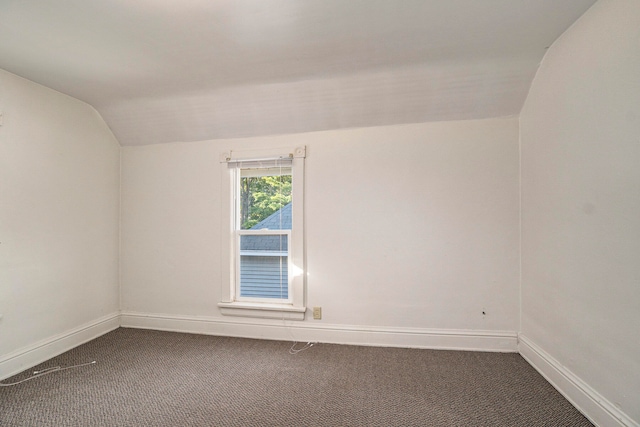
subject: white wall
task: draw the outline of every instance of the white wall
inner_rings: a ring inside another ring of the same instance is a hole
[[[516,118],[475,121],[447,122],[321,132],[282,136],[153,145],[122,148],[122,305],[124,325],[192,330],[200,320],[212,323],[201,330],[210,333],[228,333],[275,338],[289,338],[262,326],[283,324],[277,321],[251,320],[252,330],[231,329],[229,322],[243,323],[243,319],[222,317],[216,305],[228,280],[220,275],[220,208],[228,203],[227,188],[221,188],[219,154],[228,149],[307,146],[306,175],[306,214],[308,277],[307,306],[323,306],[323,319],[292,323],[294,328],[316,328],[314,337],[325,340],[391,344],[385,337],[373,342],[355,333],[340,339],[330,334],[321,335],[316,329],[372,332],[392,329],[395,333],[463,330],[505,332],[515,338],[519,320],[518,147],[518,122]],[[457,346],[450,343],[408,340],[395,344]],[[313,338],[310,329],[299,332],[301,339]],[[470,347],[492,348],[475,342]]]
[[[592,404],[584,395],[592,400],[602,399],[602,409],[595,408],[592,417],[603,425],[613,422],[605,416],[607,411],[632,423],[623,413],[640,424],[640,244],[640,4],[637,0],[599,1],[550,48],[535,79],[521,115],[522,186],[522,335],[531,348],[537,348],[550,376],[555,368],[561,373],[556,381],[578,378],[572,398],[579,406]],[[573,387],[568,381],[566,389],[570,395]]]
[[[87,104],[0,70],[0,110],[3,114],[3,123],[0,127],[0,314],[0,378],[74,343],[51,343],[68,338],[69,333],[83,334],[85,329],[106,316],[117,316],[118,308],[119,145],[97,112]]]

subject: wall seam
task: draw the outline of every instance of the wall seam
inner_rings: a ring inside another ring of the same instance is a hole
[[[518,194],[519,198],[518,217],[519,260],[519,289],[518,312],[518,337],[522,332],[522,317],[523,307],[522,300],[523,274],[522,261],[523,257],[522,230],[523,230],[522,223],[522,139],[521,116],[519,116],[518,119]]]
[[[122,145],[119,149],[119,191],[118,228],[118,312],[121,313],[122,311],[122,242],[122,175],[122,166],[123,148]]]

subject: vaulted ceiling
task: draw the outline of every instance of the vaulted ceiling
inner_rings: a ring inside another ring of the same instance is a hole
[[[417,122],[485,118],[519,114],[530,85],[546,49],[596,0],[89,0],[0,0],[0,68],[87,102],[98,110],[122,145],[132,145],[238,137]]]

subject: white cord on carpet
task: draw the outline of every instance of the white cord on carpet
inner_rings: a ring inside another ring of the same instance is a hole
[[[16,382],[12,383],[0,383],[0,387],[14,386],[34,379],[54,372],[57,372],[80,367],[96,364],[96,360],[91,362],[86,363],[65,367],[63,368],[59,366],[49,368],[39,371],[34,371],[32,376]]]
[[[298,349],[295,348],[298,343],[296,340],[291,347],[288,353],[294,355],[306,350],[313,346],[316,343],[311,342],[307,342],[302,348]]]

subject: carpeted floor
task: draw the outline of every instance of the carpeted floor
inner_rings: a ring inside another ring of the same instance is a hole
[[[319,344],[295,355],[288,354],[292,343],[127,329],[121,328],[42,364],[38,369],[59,365],[63,367],[96,360],[96,364],[52,373],[12,387],[0,387],[0,426],[388,426],[591,426],[589,422],[517,354],[385,348]],[[32,375],[30,371],[2,382],[14,382]]]

